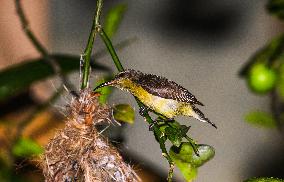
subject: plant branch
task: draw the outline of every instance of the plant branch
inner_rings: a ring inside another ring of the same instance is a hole
[[[112,44],[111,40],[109,38],[103,29],[103,27],[100,32],[101,37],[105,44],[107,48],[108,49],[111,56],[118,70],[119,72],[120,70],[120,72],[124,70],[124,69],[115,50],[113,45]]]
[[[87,88],[88,86],[90,74],[90,68],[91,70],[90,63],[91,55],[95,38],[96,38],[96,35],[99,31],[101,27],[100,24],[99,20],[100,20],[101,11],[103,3],[103,0],[97,0],[97,5],[95,14],[91,30],[86,47],[83,54],[82,53],[83,65],[83,76],[81,82],[81,89]]]
[[[174,164],[173,160],[172,160],[167,151],[165,144],[166,140],[163,136],[163,134],[160,130],[158,126],[155,125],[153,120],[150,116],[148,112],[146,112],[145,114],[144,112],[144,117],[148,124],[154,124],[153,128],[154,134],[154,135],[156,139],[160,145],[160,148],[162,152],[163,158],[164,156],[167,160],[170,166],[170,170],[169,171],[167,180],[170,182],[172,181]],[[118,71],[123,71],[124,69],[114,48],[111,41],[107,35],[102,28],[100,32],[101,37],[103,40],[105,44],[105,45],[109,51],[109,52]],[[136,98],[135,98],[137,103],[140,108],[145,107],[143,103],[142,103]]]
[[[36,49],[42,56],[44,61],[51,66],[55,74],[59,76],[60,77],[62,82],[69,90],[74,91],[73,86],[68,80],[64,74],[63,74],[61,69],[57,62],[53,59],[50,56],[48,52],[44,46],[39,41],[31,30],[29,24],[29,23],[24,13],[20,0],[15,0],[16,11],[20,20],[22,27],[26,35],[32,43]]]
[[[130,37],[132,38],[128,38],[124,40],[123,40],[120,42],[112,46],[117,50],[121,50],[130,45],[136,42],[137,40],[138,42],[138,38],[136,37]],[[97,59],[106,55],[108,55],[109,51],[107,48],[105,49],[100,50],[93,54],[92,58]],[[92,62],[91,63],[92,65]]]
[[[18,15],[23,29],[27,36],[33,44],[38,51],[39,52],[45,57],[46,56],[48,56],[48,52],[47,51],[41,43],[40,43],[31,30],[29,25],[28,20],[27,20],[22,8],[21,3],[20,5],[20,0],[15,0],[16,10]]]

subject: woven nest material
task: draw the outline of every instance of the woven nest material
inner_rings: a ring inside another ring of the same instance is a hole
[[[131,166],[125,163],[115,147],[110,144],[106,138],[101,135],[94,126],[95,125],[102,122],[111,122],[111,110],[108,106],[99,104],[97,95],[88,90],[85,90],[80,93],[80,97],[72,100],[68,110],[68,117],[66,120],[66,125],[64,129],[59,131],[53,139],[48,144],[45,148],[45,152],[42,157],[42,167],[46,182],[70,182],[76,181],[95,182],[104,181],[102,182],[113,181],[118,182],[139,181],[139,179],[135,172],[131,167]]]

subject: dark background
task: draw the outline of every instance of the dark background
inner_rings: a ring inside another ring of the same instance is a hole
[[[113,41],[116,42],[136,36],[139,40],[123,50],[118,52],[125,67],[165,76],[179,83],[190,90],[198,98],[207,105],[202,109],[211,120],[217,124],[218,130],[192,119],[180,118],[181,122],[191,125],[190,135],[200,143],[204,143],[214,146],[216,150],[216,155],[214,159],[200,168],[197,182],[237,182],[253,176],[270,175],[271,168],[276,174],[277,165],[274,160],[279,161],[278,154],[282,152],[276,145],[281,139],[277,131],[272,130],[258,129],[246,124],[243,119],[245,113],[254,109],[269,110],[268,98],[255,96],[249,92],[244,81],[237,76],[237,72],[253,53],[281,30],[281,26],[276,18],[269,16],[265,10],[265,1],[244,1],[224,0],[220,1],[208,0],[172,0],[149,1],[138,0],[134,1],[125,1],[128,5],[128,9],[117,36]],[[57,51],[65,51],[80,54],[85,46],[95,6],[94,1],[51,1],[51,12],[52,48]],[[127,141],[126,146],[130,150],[146,159],[145,163],[150,162],[159,169],[167,170],[167,163],[162,157],[158,146],[143,119],[137,115],[137,119],[134,125],[129,125],[125,133]],[[128,102],[137,109],[134,99],[128,94],[116,90],[111,103]],[[112,6],[116,1],[106,1],[106,6]],[[111,62],[109,56],[99,61]]]
[[[212,145],[216,150],[216,156],[209,162],[200,168],[196,182],[238,182],[253,176],[274,176],[283,177],[283,157],[278,157],[283,154],[283,149],[278,147],[284,144],[278,131],[255,128],[244,122],[244,114],[253,110],[269,110],[269,96],[256,96],[249,91],[244,81],[238,77],[238,72],[253,53],[261,47],[274,36],[283,31],[282,24],[275,18],[270,16],[265,10],[265,0],[253,0],[249,1],[241,0],[158,0],[154,1],[136,0],[129,1],[111,0],[105,0],[104,12],[117,3],[124,2],[128,4],[128,9],[116,37],[112,39],[114,43],[130,38],[137,37],[138,40],[122,50],[117,51],[125,67],[139,70],[148,73],[164,76],[179,83],[192,92],[206,106],[201,108],[208,118],[218,126],[218,131],[206,124],[190,118],[181,117],[177,119],[185,124],[192,126],[189,133],[197,142]],[[80,55],[83,51],[87,41],[96,4],[94,0],[54,0],[38,2],[27,0],[23,4],[34,31],[52,52],[65,52]],[[37,54],[30,44],[23,45],[27,40],[20,29],[12,1],[3,1],[0,19],[0,56],[1,68],[25,58],[33,57]],[[147,164],[160,171],[164,174],[168,168],[167,161],[162,157],[160,149],[151,132],[148,131],[148,126],[137,113],[137,118],[134,125],[128,125],[124,132],[126,140],[125,147]],[[116,90],[110,99],[110,104],[123,103],[129,103],[138,110],[132,95]],[[52,91],[57,82],[53,80],[36,89],[38,98],[46,97],[46,93]],[[114,68],[110,56],[97,60],[103,62]],[[78,73],[74,73],[70,77],[74,84],[79,85]],[[103,47],[100,40],[95,43],[94,51],[98,50]],[[62,106],[66,105],[66,100],[55,104]],[[177,178],[182,180],[180,173],[176,170]]]

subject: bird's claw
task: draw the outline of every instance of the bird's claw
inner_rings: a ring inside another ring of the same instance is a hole
[[[158,124],[159,120],[155,119],[156,120],[152,121],[154,122],[149,125],[149,131],[153,131],[153,127]]]
[[[146,117],[145,116],[148,111],[146,107],[144,106],[143,106],[139,108],[139,113],[142,117]]]

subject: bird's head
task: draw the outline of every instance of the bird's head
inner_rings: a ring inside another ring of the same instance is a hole
[[[142,73],[140,71],[136,71],[131,69],[127,69],[127,70],[120,72],[115,76],[115,78],[107,82],[101,84],[94,89],[95,90],[102,87],[108,86],[112,86],[125,90],[129,89],[132,85],[133,83],[134,85],[136,80],[137,81]]]

